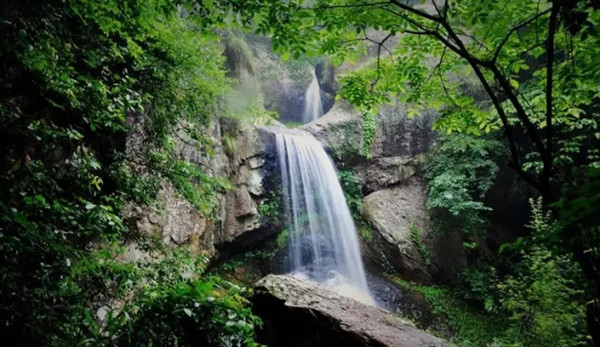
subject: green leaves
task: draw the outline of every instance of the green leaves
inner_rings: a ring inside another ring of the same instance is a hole
[[[507,340],[531,345],[571,346],[578,343],[583,343],[583,337],[580,333],[585,323],[585,309],[583,303],[578,299],[583,293],[576,289],[575,282],[580,274],[579,270],[568,256],[555,256],[548,250],[539,246],[535,246],[521,254],[523,261],[514,275],[510,276],[498,286],[500,298],[500,307],[508,315],[510,323],[506,332]]]
[[[176,283],[189,282],[189,270],[197,281],[206,263],[200,257],[164,251],[129,228],[132,224],[124,220],[122,208],[126,203],[151,204],[160,186],[170,180],[183,195],[208,216],[216,207],[215,193],[228,188],[227,183],[210,176],[176,156],[174,146],[164,148],[162,157],[154,163],[147,156],[151,149],[160,148],[178,124],[186,123],[197,135],[221,110],[221,97],[228,83],[222,68],[223,58],[216,34],[201,29],[197,19],[183,14],[187,9],[171,1],[95,1],[79,0],[22,2],[9,0],[0,20],[0,54],[4,62],[0,84],[3,93],[0,102],[2,165],[0,192],[0,260],[4,266],[0,269],[3,331],[19,345],[111,345],[129,327],[137,312],[128,306],[139,294],[153,287],[175,287]],[[130,245],[134,241],[150,257],[156,255],[150,264],[125,262],[132,255],[120,248],[120,243]],[[195,135],[194,140],[208,156],[211,150],[210,141]],[[136,144],[132,150],[126,132],[132,124],[136,129]],[[241,298],[235,307],[230,301],[221,304],[234,311],[245,306]],[[240,340],[251,341],[253,332],[245,326]],[[207,327],[219,332],[225,331],[224,324]],[[113,300],[121,300],[122,306],[116,307]],[[197,319],[199,313],[189,308]],[[174,312],[163,312],[167,318]],[[180,315],[190,318],[183,310]]]
[[[438,212],[438,219],[445,222],[437,228],[450,229],[456,227],[466,234],[480,234],[485,232],[486,226],[485,212],[491,210],[482,203],[485,195],[491,187],[498,171],[498,166],[495,161],[502,146],[497,140],[476,137],[464,134],[454,134],[449,136],[442,136],[438,145],[431,151],[426,168],[426,175],[428,190],[427,207],[433,209]]]

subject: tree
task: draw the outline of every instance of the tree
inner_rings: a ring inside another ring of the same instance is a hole
[[[440,131],[476,133],[502,130],[510,158],[510,165],[524,181],[536,189],[561,217],[563,230],[552,239],[572,252],[595,287],[594,298],[600,291],[600,263],[598,239],[600,176],[600,139],[598,106],[600,98],[600,4],[597,0],[511,1],[471,0],[422,2],[393,0],[381,1],[336,0],[332,1],[231,1],[203,2],[197,6],[201,11],[239,14],[238,18],[259,32],[271,35],[275,50],[298,58],[301,54],[328,54],[336,62],[355,60],[367,54],[367,43],[375,46],[376,58],[343,78],[341,94],[364,112],[366,121],[371,121],[379,105],[387,101],[399,100],[411,104],[413,115],[425,107],[440,109],[442,115],[435,125]],[[599,305],[596,299],[589,312],[590,327],[600,327]],[[485,93],[483,99],[465,91],[474,84]]]
[[[0,182],[0,334],[14,345],[109,345],[131,343],[132,336],[151,345],[191,344],[189,336],[210,344],[219,339],[228,339],[229,343],[251,345],[254,325],[259,324],[246,307],[246,302],[236,289],[226,294],[229,285],[218,279],[201,278],[207,260],[195,253],[168,249],[131,227],[122,208],[128,201],[151,206],[160,186],[168,179],[182,195],[209,219],[217,204],[216,193],[225,189],[226,181],[209,175],[177,155],[172,137],[185,131],[199,148],[210,152],[210,140],[202,136],[204,125],[222,112],[220,104],[228,85],[223,68],[222,49],[214,32],[200,29],[204,23],[195,22],[171,0],[110,0],[101,2],[90,0],[6,0],[0,6]],[[157,255],[157,261],[123,262],[124,245],[133,241],[144,251]],[[131,123],[146,127],[135,154],[128,153],[125,139]],[[120,300],[125,306],[118,307],[112,304]],[[183,270],[195,274],[182,276]]]

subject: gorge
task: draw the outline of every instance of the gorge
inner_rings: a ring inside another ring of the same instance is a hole
[[[560,1],[492,0],[388,1],[234,1],[6,0],[0,7],[0,334],[8,346],[493,346],[595,346],[600,340],[600,209],[600,63],[600,6],[593,0]]]

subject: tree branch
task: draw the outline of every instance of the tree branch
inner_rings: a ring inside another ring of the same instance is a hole
[[[309,9],[316,10],[325,10],[329,9],[346,8],[360,8],[367,7],[384,5],[388,5],[390,1],[383,1],[379,2],[369,3],[359,4],[337,5],[329,5],[312,8]]]
[[[389,33],[382,41],[378,43],[377,62],[377,76],[376,80],[371,83],[371,88],[370,86],[371,92],[377,83],[379,80],[381,76],[380,65],[381,49],[382,47],[389,38],[393,36],[393,34]],[[365,37],[367,37],[366,34],[365,32]]]
[[[493,56],[492,61],[492,63],[496,61],[502,49],[512,34],[534,21],[540,17],[551,11],[551,9],[548,9],[538,13],[532,17],[521,23],[511,28],[500,44],[496,49]]]
[[[378,45],[378,49],[380,50],[382,46],[392,57],[393,53],[383,44],[394,34],[391,34],[391,33],[387,36],[381,41],[377,41],[372,39],[367,36],[366,32],[364,32],[365,40],[366,40]]]
[[[440,18],[434,16],[427,13],[423,11],[418,10],[412,7],[397,0],[390,0],[390,3],[408,12],[437,23],[440,23]]]
[[[558,2],[554,2],[549,21],[549,32],[546,45],[546,53],[547,57],[546,64],[546,117],[546,150],[543,152],[542,157],[544,166],[541,178],[542,183],[548,187],[552,169],[553,129],[552,121],[553,115],[553,75],[554,53],[554,44],[556,31],[558,24],[558,17],[560,6]]]

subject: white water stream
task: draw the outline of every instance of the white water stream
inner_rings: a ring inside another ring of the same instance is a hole
[[[320,89],[316,76],[314,76],[311,83],[305,92],[305,96],[303,118],[303,122],[306,123],[310,122],[318,118],[324,114],[321,98]]]
[[[289,271],[298,277],[305,277],[316,281],[340,294],[348,296],[368,304],[374,305],[374,301],[368,289],[355,226],[347,204],[333,163],[320,143],[311,135],[296,131],[288,134],[278,134],[276,138],[281,170],[284,203],[287,222],[289,255],[288,259]]]

